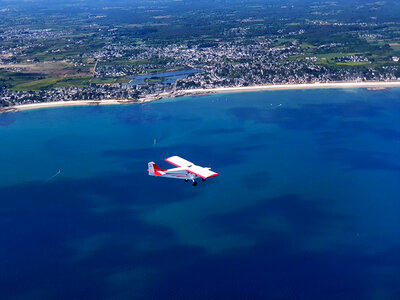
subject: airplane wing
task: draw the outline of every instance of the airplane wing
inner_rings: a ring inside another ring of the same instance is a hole
[[[212,177],[214,177],[220,175],[212,171],[208,168],[201,167],[196,165],[191,162],[184,159],[178,156],[172,156],[174,157],[167,158],[166,161],[178,167],[180,167],[184,168],[189,172],[204,179],[206,179]]]
[[[177,167],[181,167],[185,168],[194,165],[193,163],[182,158],[178,156],[173,156],[166,159],[165,160],[170,163],[176,166]]]
[[[214,177],[220,175],[212,171],[208,168],[201,167],[199,166],[194,165],[192,166],[187,168],[186,170],[191,173],[196,175],[204,179],[206,179],[212,177]]]

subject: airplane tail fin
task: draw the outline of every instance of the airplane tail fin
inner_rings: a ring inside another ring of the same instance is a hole
[[[149,162],[148,165],[148,174],[151,176],[159,176],[163,174],[163,170],[157,165],[153,162]]]

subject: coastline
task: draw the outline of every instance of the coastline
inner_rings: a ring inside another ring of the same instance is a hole
[[[115,99],[99,100],[85,100],[65,101],[45,102],[39,103],[25,104],[8,107],[0,108],[0,113],[9,112],[14,112],[44,108],[49,108],[71,106],[111,105],[115,105],[139,103],[145,103],[167,98],[179,97],[184,96],[203,95],[215,93],[253,92],[262,91],[285,90],[316,89],[335,89],[358,88],[369,88],[374,90],[378,90],[395,87],[400,87],[400,80],[398,81],[377,81],[355,82],[332,82],[320,83],[294,84],[279,84],[259,85],[243,87],[228,87],[204,89],[197,89],[177,91],[176,93],[163,93],[136,100],[119,100]]]
[[[10,112],[14,112],[37,109],[46,108],[64,107],[71,106],[86,106],[109,105],[119,105],[123,104],[142,103],[147,101],[141,101],[123,100],[109,99],[107,100],[82,100],[66,101],[44,102],[28,104],[24,104],[7,107],[0,108],[0,113]],[[148,101],[155,101],[153,99]]]
[[[197,89],[189,90],[185,91],[186,94],[207,93],[220,93],[243,92],[259,91],[276,90],[287,90],[310,89],[334,89],[357,88],[377,88],[382,89],[394,87],[400,87],[400,80],[396,81],[376,81],[354,82],[328,82],[324,83],[316,82],[318,83],[296,84],[280,84],[260,85],[244,87],[227,87],[221,88],[201,89]]]
[[[48,102],[28,104],[17,105],[10,108],[14,108],[18,111],[29,110],[43,108],[57,107],[72,106],[84,106],[107,105],[113,105],[126,104],[135,103],[134,101],[126,100],[120,100],[111,99],[107,100],[86,100],[64,101]]]

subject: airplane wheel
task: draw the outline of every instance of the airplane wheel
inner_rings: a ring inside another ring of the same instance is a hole
[[[186,179],[183,181],[187,182],[190,180]]]
[[[198,185],[197,184],[197,182],[195,181],[191,184],[194,186]]]

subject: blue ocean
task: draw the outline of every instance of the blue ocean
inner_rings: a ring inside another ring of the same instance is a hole
[[[0,299],[336,299],[400,299],[400,89],[369,91],[365,89],[258,92],[185,97],[144,104],[55,108],[0,114]],[[162,168],[173,167],[163,160],[174,154],[219,172],[219,176],[193,186],[180,180],[151,177],[147,175],[147,163],[154,160]]]

